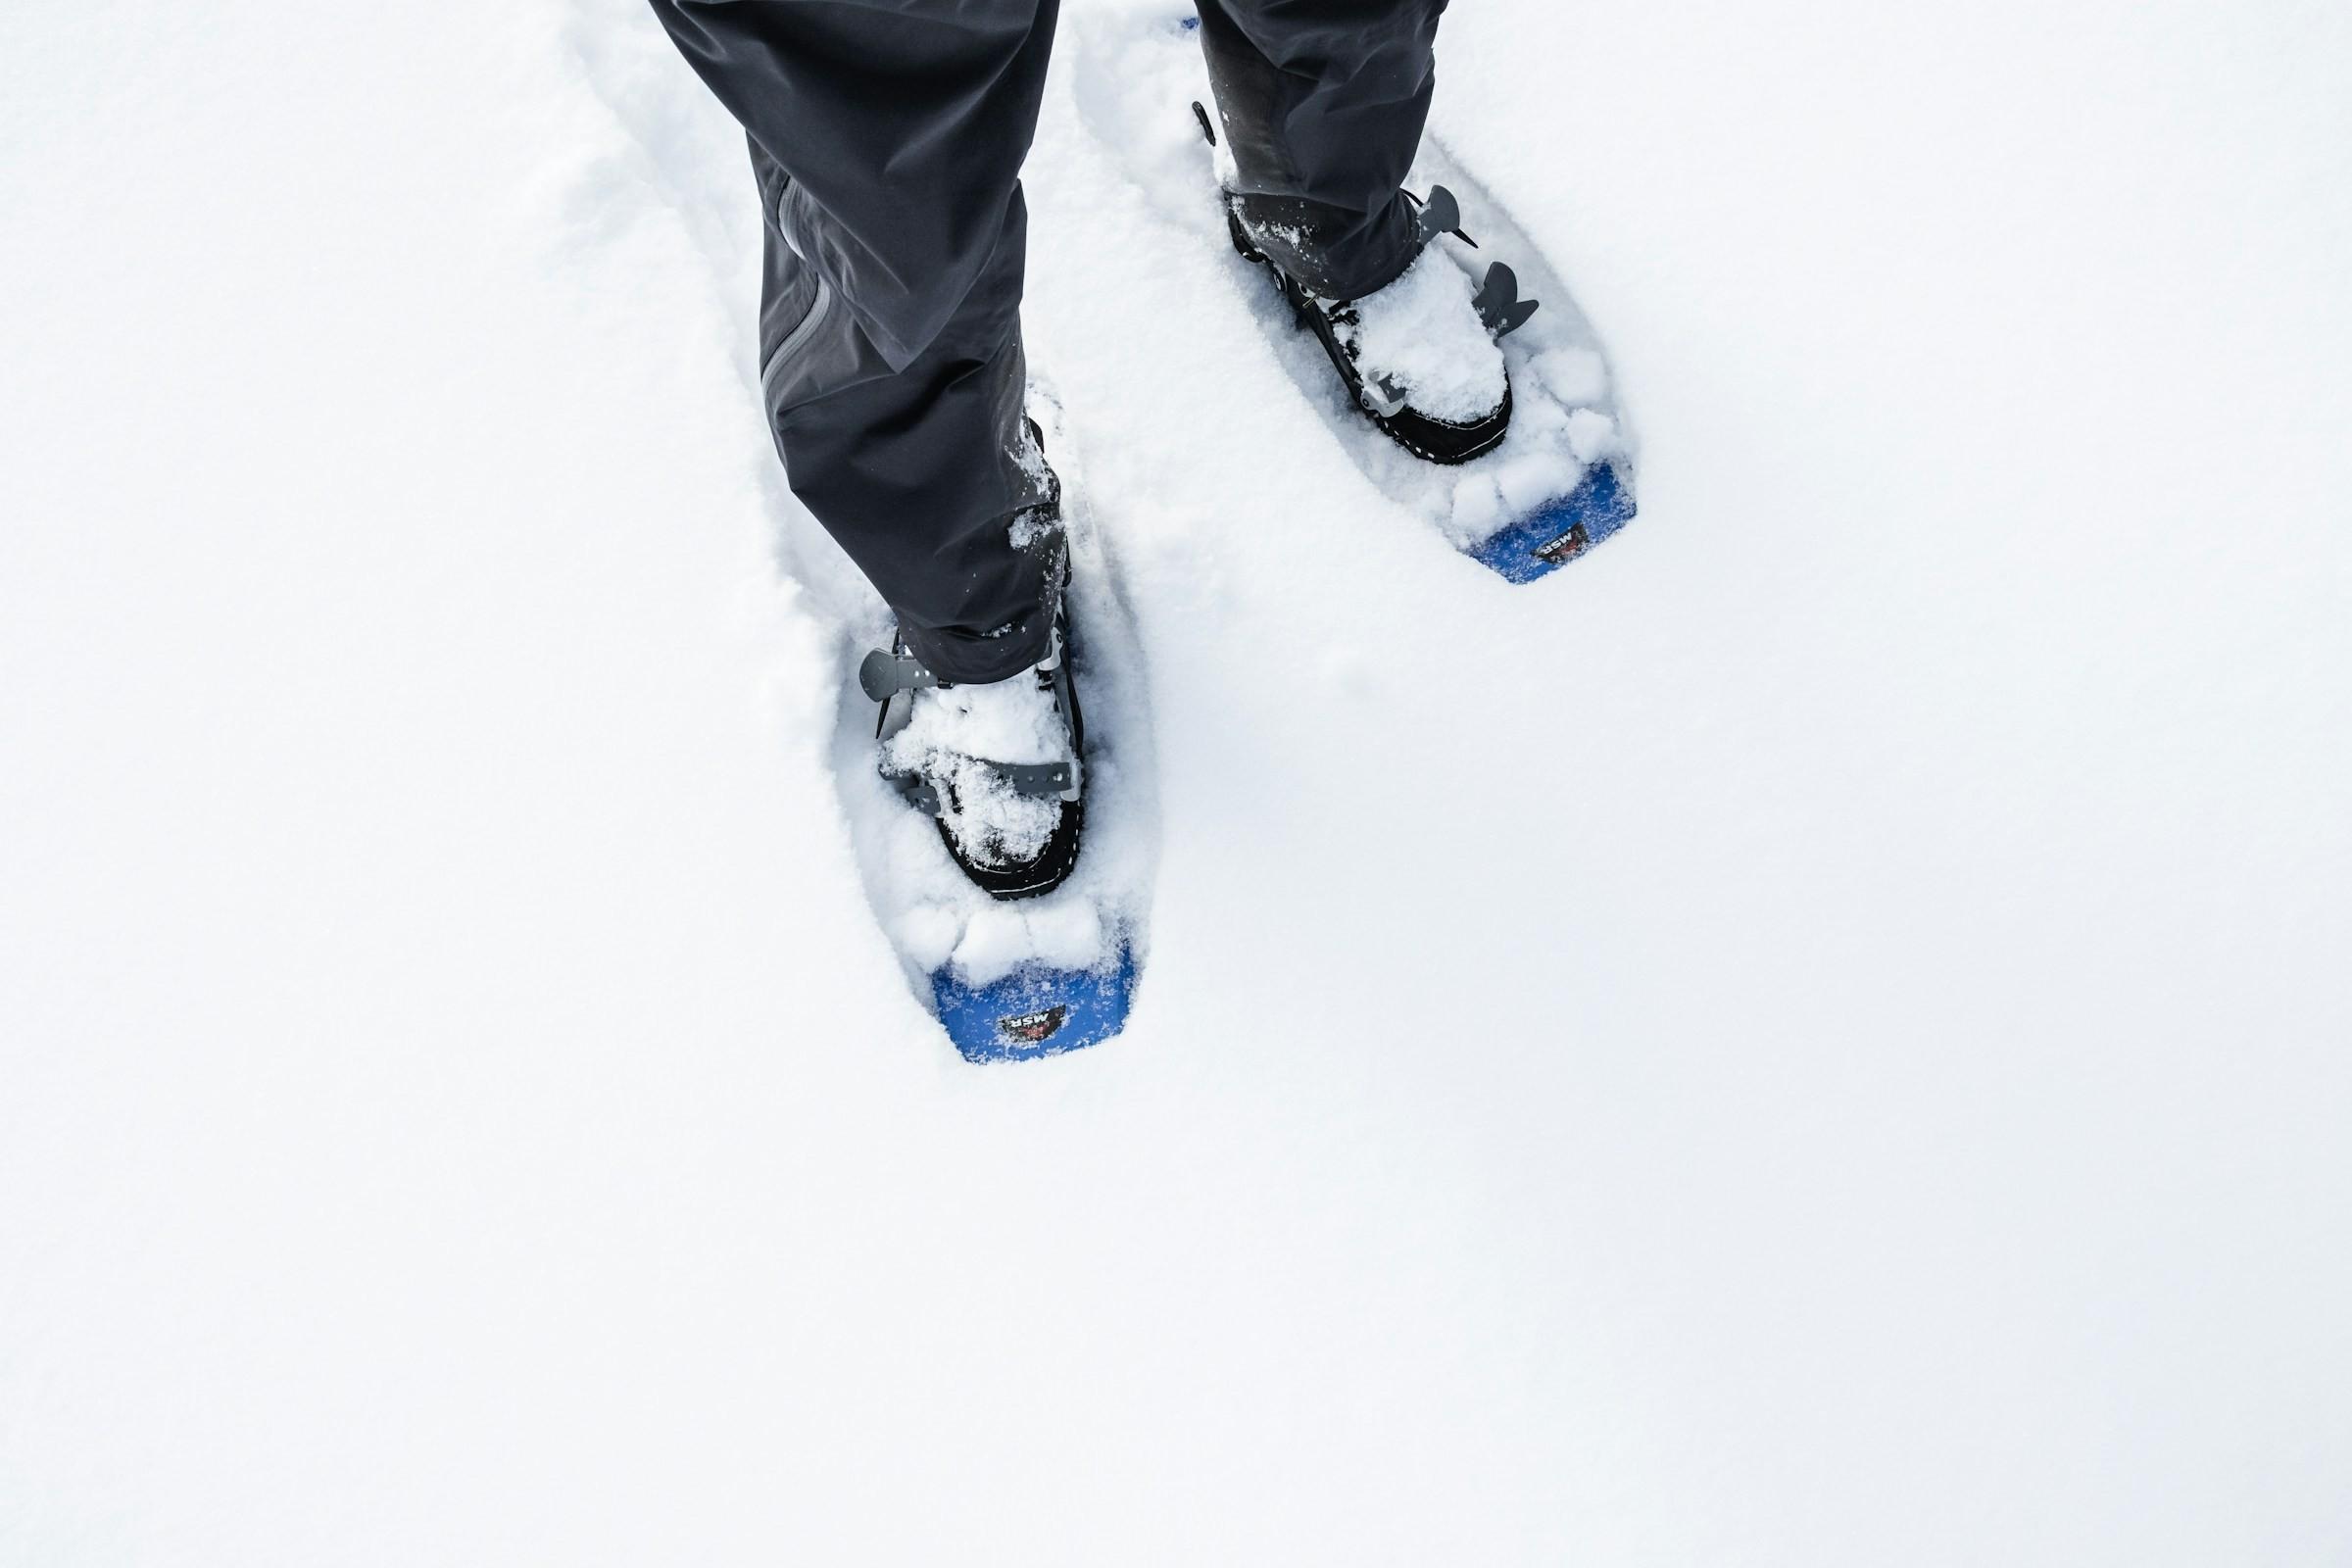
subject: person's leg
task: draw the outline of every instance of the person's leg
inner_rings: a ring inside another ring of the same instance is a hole
[[[796,253],[777,217],[786,182],[779,168],[756,145],[753,156],[767,212],[760,335],[762,398],[791,487],[889,603],[911,652],[941,679],[981,684],[1023,672],[1045,655],[1058,586],[1059,531],[1014,524],[1048,498],[1044,468],[1024,428],[1026,369],[1018,322],[1023,265],[1023,225],[1017,209],[958,310],[921,351],[896,370],[883,361],[839,288]],[[798,205],[784,199],[781,208],[800,221]]]
[[[1254,244],[1292,276],[1325,297],[1349,300],[1382,288],[1408,266],[1417,250],[1414,218],[1400,190],[1419,144],[1434,86],[1434,36],[1446,0],[1197,0],[1202,42],[1224,133],[1238,170],[1237,212]]]
[[[748,129],[767,230],[760,340],[762,395],[792,487],[896,612],[910,648],[940,677],[969,684],[1007,678],[1043,658],[1050,636],[1060,541],[1049,531],[1012,526],[1021,514],[1047,500],[1046,481],[1022,427],[1025,368],[1018,330],[1026,218],[1016,175],[1033,134],[1056,0],[652,0],[692,66]]]

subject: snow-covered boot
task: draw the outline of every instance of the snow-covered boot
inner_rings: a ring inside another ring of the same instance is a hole
[[[1268,270],[1300,324],[1315,334],[1353,400],[1379,428],[1421,459],[1447,465],[1466,463],[1495,448],[1506,434],[1511,414],[1511,393],[1499,340],[1532,317],[1538,302],[1518,299],[1516,276],[1505,263],[1492,263],[1477,283],[1435,239],[1445,233],[1476,246],[1460,228],[1458,202],[1444,186],[1415,201],[1419,251],[1403,271],[1384,286],[1353,300],[1326,299],[1293,277],[1252,241],[1232,196],[1227,197],[1228,227],[1238,253]],[[1206,113],[1195,106],[1206,130]]]
[[[876,729],[879,770],[912,807],[933,815],[948,853],[973,883],[999,900],[1041,896],[1060,885],[1076,864],[1083,819],[1083,722],[1071,667],[1064,554],[1048,576],[1055,607],[1048,651],[1040,662],[1004,680],[979,684],[950,684],[933,674],[897,635],[891,649],[868,652],[858,669],[861,690],[880,706]],[[1059,531],[1058,489],[1054,499],[1015,526]]]

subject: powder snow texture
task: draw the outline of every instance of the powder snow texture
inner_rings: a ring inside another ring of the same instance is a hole
[[[752,384],[757,217],[740,139],[634,0],[320,6],[19,6],[0,79],[0,1562],[32,1565],[1054,1563],[2028,1565],[2335,1564],[2352,1558],[2352,17],[2339,5],[2123,0],[1494,0],[1447,14],[1434,125],[1599,322],[1642,444],[1641,522],[1544,584],[1510,589],[1383,495],[1295,387],[1214,225],[1173,226],[1078,122],[1086,5],[1072,2],[1031,166],[1030,350],[1064,404],[1151,698],[1157,878],[1138,1010],[1119,1042],[1026,1068],[966,1067],[917,1002],[868,903],[833,752],[863,633],[775,471]]]
[[[1505,386],[1503,357],[1473,308],[1474,286],[1441,244],[1426,248],[1396,280],[1353,303],[1352,319],[1343,325],[1339,335],[1367,380],[1385,383],[1403,393],[1410,408],[1433,417],[1465,424],[1490,416],[1502,402]]]

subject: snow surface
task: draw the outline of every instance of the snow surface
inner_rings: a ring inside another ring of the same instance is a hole
[[[870,910],[835,765],[861,602],[775,475],[750,383],[755,210],[739,140],[632,0],[312,9],[217,2],[24,8],[0,73],[0,1563],[613,1562],[2337,1563],[2352,1555],[2352,22],[2339,6],[2089,0],[1916,9],[1838,0],[1495,0],[1448,14],[1435,128],[1569,280],[1599,329],[1643,440],[1640,521],[1545,583],[1509,589],[1386,499],[1294,387],[1211,232],[1188,248],[1079,121],[1075,3],[1032,164],[1031,349],[1064,404],[1150,691],[1152,946],[1125,1037],[1041,1065],[973,1069],[939,1037]]]

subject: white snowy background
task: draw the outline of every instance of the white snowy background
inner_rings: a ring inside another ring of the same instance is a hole
[[[0,1564],[843,1563],[2343,1564],[2352,1551],[2352,17],[2339,4],[2205,0],[1462,0],[1444,27],[1436,127],[1550,256],[1606,336],[1643,450],[1641,520],[1554,579],[1508,589],[1378,496],[1294,391],[1218,259],[1179,245],[1076,113],[1084,30],[1129,24],[1074,0],[1032,164],[1031,344],[1061,392],[1148,663],[1161,837],[1148,971],[1125,1038],[1048,1064],[978,1070],[958,1060],[904,983],[857,875],[828,752],[847,653],[749,391],[755,208],[738,139],[633,0],[342,6],[90,0],[11,8],[0,52]]]

